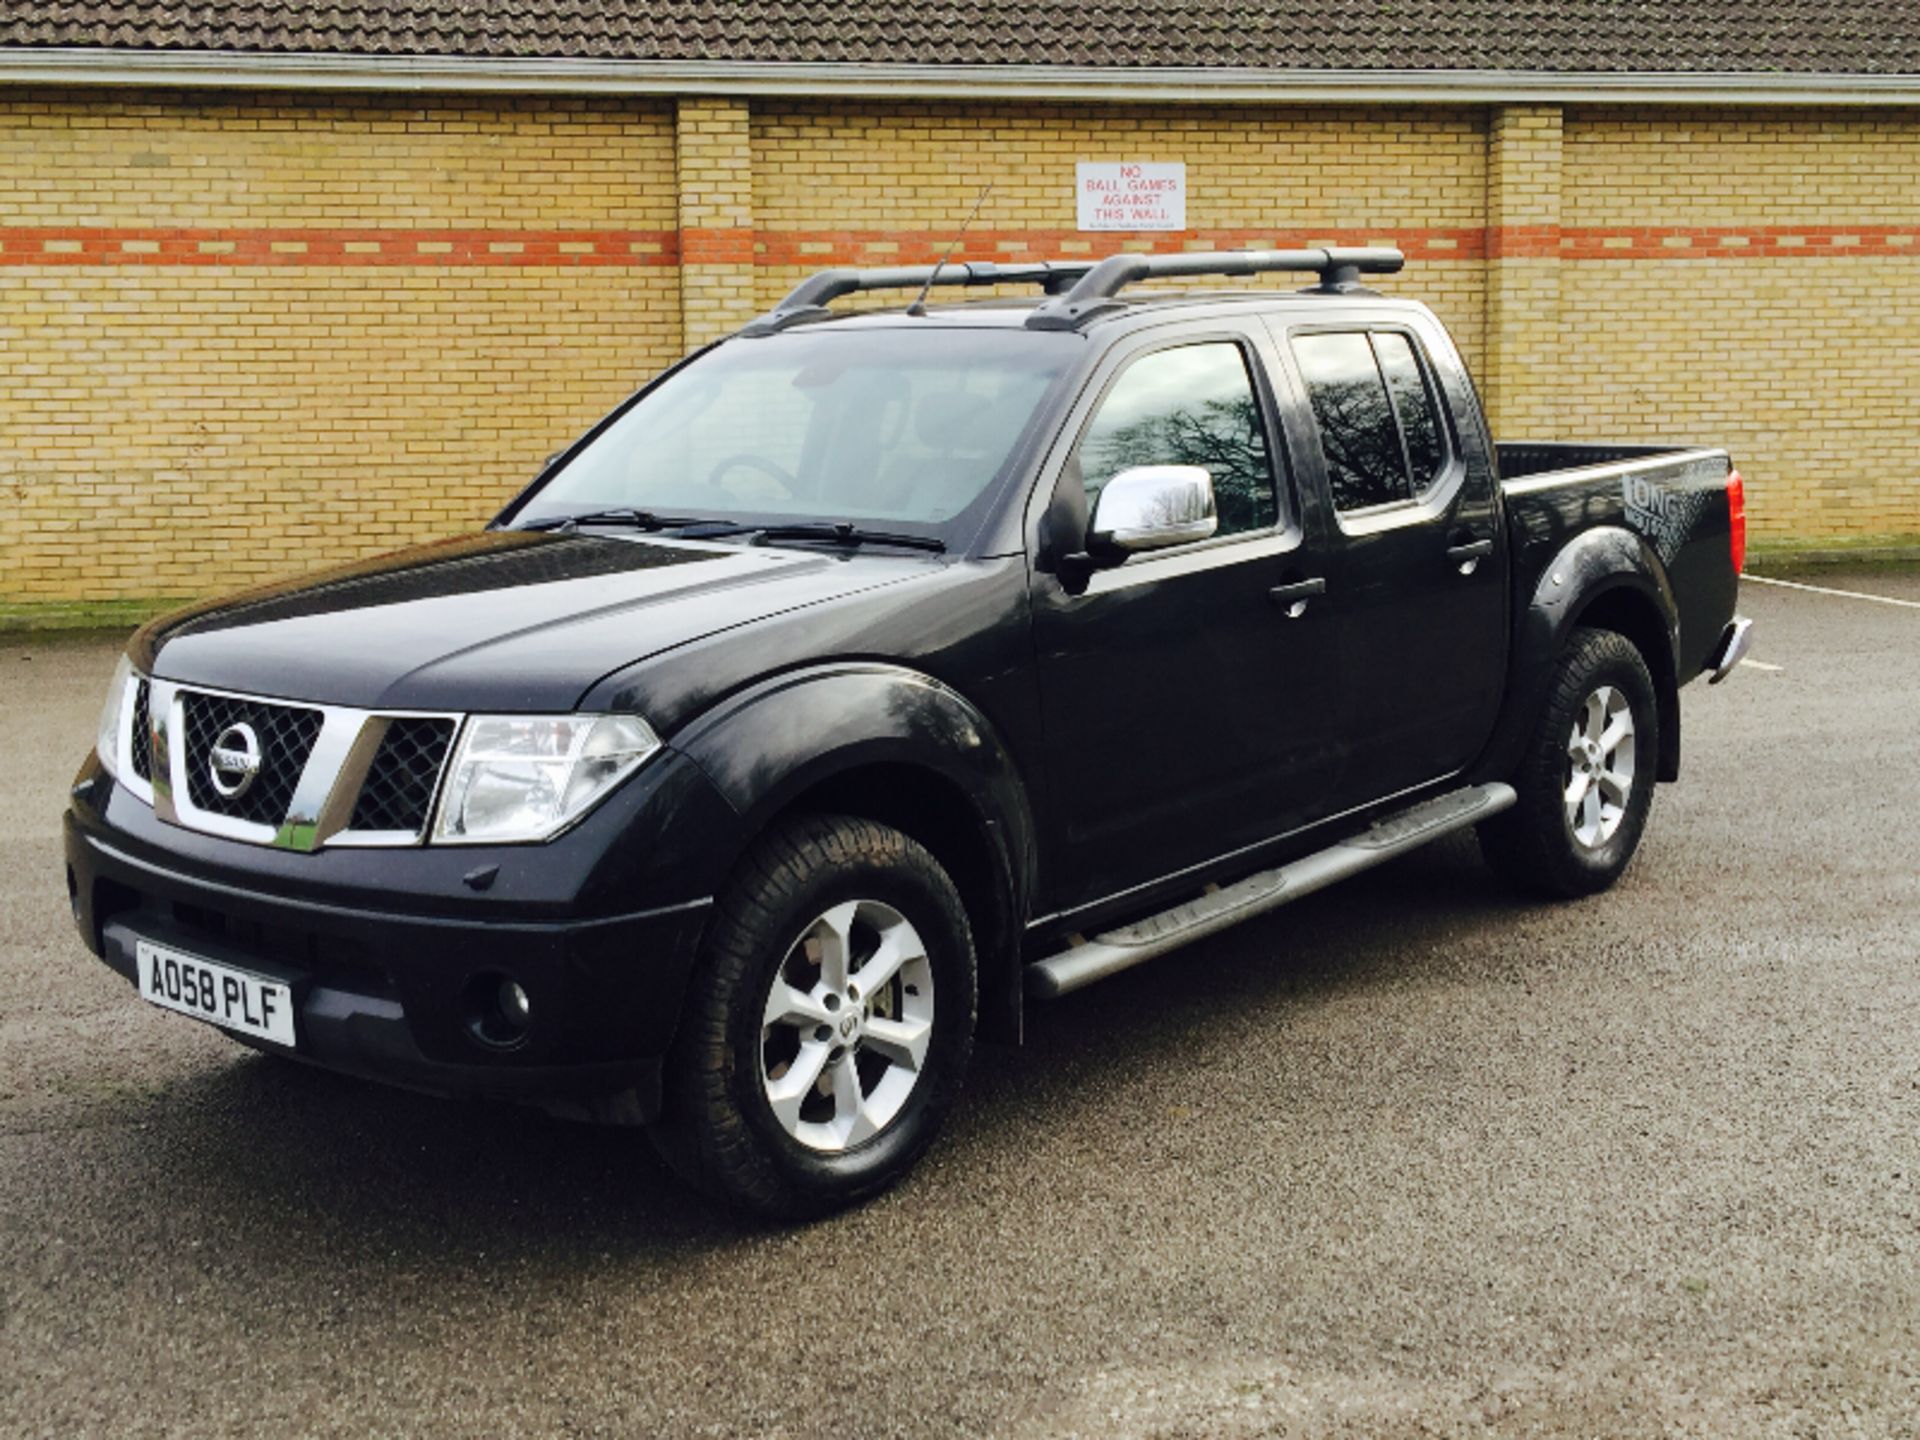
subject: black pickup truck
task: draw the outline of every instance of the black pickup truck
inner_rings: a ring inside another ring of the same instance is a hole
[[[876,1191],[920,1156],[958,1092],[975,1040],[1017,1041],[1027,1000],[1058,996],[1469,825],[1495,869],[1543,896],[1578,897],[1613,883],[1640,840],[1656,782],[1679,774],[1682,685],[1728,674],[1748,644],[1734,605],[1745,534],[1741,481],[1722,450],[1493,443],[1459,353],[1426,307],[1373,294],[1360,277],[1399,269],[1395,251],[1333,249],[821,273],[766,316],[665,372],[549,464],[486,531],[192,608],[147,625],[128,646],[66,816],[67,887],[84,942],[155,1004],[212,1022],[255,1048],[434,1093],[516,1098],[581,1116],[645,1124],[670,1162],[706,1191],[771,1216],[815,1214]],[[1125,289],[1143,279],[1294,270],[1318,275],[1306,291]],[[846,313],[828,302],[860,290],[921,286],[904,311]],[[1029,297],[928,308],[932,284],[1024,287]]]

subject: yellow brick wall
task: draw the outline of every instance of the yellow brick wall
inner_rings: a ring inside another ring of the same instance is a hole
[[[1483,401],[1496,436],[1543,439],[1554,430],[1560,396],[1557,384],[1540,382],[1559,373],[1565,333],[1561,307],[1560,260],[1556,252],[1563,207],[1563,116],[1556,106],[1514,106],[1495,109],[1489,125],[1486,223],[1493,238],[1486,274],[1486,342],[1481,378]]]
[[[819,265],[931,259],[990,181],[994,187],[959,254],[972,258],[1096,254],[1105,246],[1183,248],[1399,240],[1415,258],[1386,288],[1429,301],[1457,334],[1507,435],[1691,439],[1729,444],[1749,479],[1755,535],[1812,539],[1920,531],[1920,110],[1643,110],[1599,107],[1275,108],[609,100],[329,98],[11,90],[0,102],[0,603],[208,593],[476,525],[547,454],[692,343],[725,331]],[[1187,235],[1095,238],[1075,233],[1073,170],[1077,160],[1183,160],[1189,169]]]
[[[1658,110],[1573,107],[1567,116],[1568,225],[1650,224],[1688,226],[1920,223],[1920,108],[1880,108],[1839,111],[1700,108]]]
[[[550,265],[309,265],[296,238],[280,240],[285,265],[5,265],[0,278],[0,601],[200,595],[476,526],[533,473],[540,459],[681,351],[676,271],[670,266],[582,265],[571,254]],[[672,111],[629,103],[369,100],[303,102],[44,94],[0,98],[0,228],[84,226],[300,231],[669,231],[676,225]],[[422,260],[438,263],[447,240],[424,240]]]
[[[748,104],[739,100],[699,97],[679,101],[676,124],[681,244],[681,296],[684,333],[688,347],[706,343],[738,328],[756,314],[753,248],[755,177]]]
[[[946,243],[989,183],[993,187],[956,256],[978,260],[1088,254],[1092,239],[1075,236],[1075,165],[1081,161],[1185,161],[1189,229],[1234,232],[1231,244],[1391,238],[1396,230],[1476,230],[1485,223],[1485,112],[1476,108],[1379,109],[1165,108],[1011,105],[794,103],[768,100],[753,107],[754,223],[764,233],[816,232],[813,255],[759,268],[759,299],[768,305],[821,263],[842,263],[834,233],[890,232],[887,239],[856,241],[846,260],[896,264],[902,235]],[[1434,305],[1470,358],[1479,355],[1483,326],[1482,265],[1474,259],[1416,261],[1392,286]],[[1019,244],[1020,232],[1037,232],[1036,243]],[[1297,277],[1267,282],[1298,285]]]
[[[5,224],[377,225],[672,226],[676,201],[671,108],[627,102],[365,97],[332,101],[259,100],[220,95],[0,92],[0,160]]]
[[[1750,534],[1762,541],[1920,533],[1920,264],[1898,259],[1823,261],[1762,259],[1656,264],[1599,261],[1565,266],[1562,301],[1569,325],[1557,433],[1647,441],[1690,440],[1728,447],[1746,482]]]
[[[77,268],[18,272],[0,297],[0,346],[11,356],[31,346],[33,363],[8,362],[0,411],[0,564],[6,599],[103,599],[207,593],[478,526],[533,474],[540,459],[655,371],[678,347],[671,270],[537,271],[349,269],[321,276],[268,269],[105,271]]]
[[[1716,251],[1751,250],[1766,228],[1836,230],[1839,255],[1787,234],[1770,255],[1657,261],[1592,259],[1561,265],[1562,308],[1568,339],[1561,354],[1560,432],[1639,439],[1697,439],[1730,447],[1747,483],[1750,528],[1761,540],[1920,533],[1920,233],[1920,111],[1615,111],[1584,107],[1568,112],[1565,141],[1565,222],[1570,228],[1689,227],[1718,232],[1695,241]],[[1848,256],[1853,239],[1884,253]],[[1908,230],[1874,239],[1882,226]]]

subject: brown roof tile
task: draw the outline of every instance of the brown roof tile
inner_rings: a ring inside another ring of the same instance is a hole
[[[228,0],[11,0],[0,8],[0,45],[389,56],[741,61],[873,62],[1322,69],[1475,69],[1547,72],[1766,72],[1920,74],[1920,0],[1350,0],[1338,6],[1299,0],[470,0],[453,4],[420,0]]]

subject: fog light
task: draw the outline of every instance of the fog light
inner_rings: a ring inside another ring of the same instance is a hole
[[[468,1032],[478,1041],[490,1049],[515,1049],[528,1038],[530,1019],[530,999],[524,987],[510,976],[496,970],[472,975],[465,985],[464,999]]]
[[[526,992],[518,982],[506,978],[499,986],[498,1003],[503,1017],[516,1026],[524,1028],[530,1020],[530,1004]]]

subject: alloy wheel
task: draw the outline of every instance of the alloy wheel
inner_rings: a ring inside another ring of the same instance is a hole
[[[815,1152],[840,1153],[873,1138],[898,1116],[919,1082],[933,1034],[934,990],[931,964],[919,933],[899,911],[881,901],[861,899],[835,905],[803,928],[774,975],[765,1002],[761,1032],[761,1078],[774,1118],[793,1140]]]
[[[1568,771],[1564,794],[1567,822],[1576,841],[1592,850],[1608,843],[1619,828],[1625,816],[1633,784],[1636,755],[1635,725],[1627,695],[1616,687],[1603,685],[1590,694],[1574,721],[1568,745]]]

